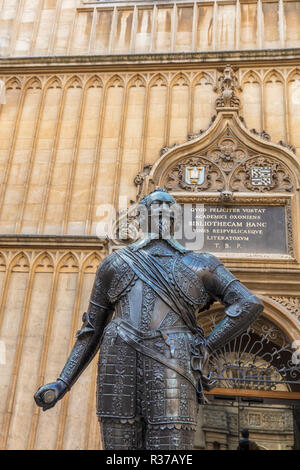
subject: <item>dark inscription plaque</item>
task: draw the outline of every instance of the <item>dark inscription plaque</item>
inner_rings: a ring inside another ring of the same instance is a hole
[[[215,205],[203,205],[189,204],[184,206],[183,217],[183,227],[187,228],[187,223],[190,230],[185,230],[181,242],[188,248],[192,247],[200,251],[212,252],[248,253],[253,254],[287,254],[286,217],[286,210],[285,206],[233,206],[223,207]],[[194,241],[198,246],[193,245],[193,238],[191,236],[194,232],[197,238]]]

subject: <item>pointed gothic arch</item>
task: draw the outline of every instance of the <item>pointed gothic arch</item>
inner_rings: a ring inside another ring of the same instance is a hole
[[[103,88],[103,82],[101,78],[97,75],[95,75],[88,79],[88,80],[85,85],[86,90],[87,89],[92,88]]]
[[[101,256],[96,252],[94,252],[90,254],[83,260],[82,267],[82,271],[85,273],[96,273],[98,267],[102,260]]]
[[[53,88],[58,89],[62,89],[62,83],[61,79],[57,76],[53,76],[55,77],[52,77],[46,82],[45,87],[46,90]]]
[[[37,77],[31,77],[26,83],[24,88],[25,90],[26,91],[30,89],[37,90],[41,90],[42,88],[42,84],[41,80]]]
[[[125,85],[124,81],[122,77],[116,74],[109,78],[109,79],[106,83],[106,89],[108,89],[111,87],[117,87],[124,88],[125,86]]]
[[[33,263],[32,268],[34,272],[54,272],[55,267],[54,266],[54,261],[53,257],[51,253],[45,251],[41,253],[34,259]]]
[[[59,259],[59,260],[57,264],[57,270],[60,272],[78,272],[79,270],[79,261],[75,253],[69,252],[65,254]]]
[[[300,365],[298,361],[299,354],[294,342],[296,337],[291,332],[291,327],[285,313],[269,302],[267,298],[262,297],[265,306],[263,314],[243,333],[220,349],[211,353],[208,367],[211,373],[211,382],[215,381],[215,387],[223,389],[229,388],[242,390],[273,391],[300,392]],[[205,336],[209,335],[224,315],[224,307],[218,305],[198,316],[198,325],[203,329]],[[294,334],[298,325],[294,325]]]
[[[20,81],[17,77],[11,77],[6,83],[6,90],[21,90],[22,86],[21,82]]]
[[[132,87],[146,87],[146,82],[143,76],[139,74],[137,74],[130,78],[127,84],[128,89]]]
[[[167,77],[163,74],[162,73],[158,73],[153,76],[149,82],[149,88],[157,86],[168,86],[168,81]]]
[[[72,77],[66,82],[65,87],[66,90],[72,88],[77,88],[81,89],[83,88],[83,84],[81,78],[78,76],[76,75]]]
[[[22,251],[22,252],[16,254],[11,260],[9,264],[9,271],[29,272],[31,263],[29,258],[26,252]]]
[[[199,135],[181,144],[166,148],[162,155],[154,164],[149,175],[145,179],[145,183],[144,194],[157,187],[165,186],[167,177],[173,172],[174,167],[192,157],[200,156],[204,157],[214,165],[216,164],[222,174],[229,178],[226,190],[230,190],[229,182],[231,173],[237,167],[235,166],[250,158],[254,158],[257,156],[268,158],[282,166],[286,171],[291,183],[290,190],[295,191],[300,184],[299,178],[300,172],[300,165],[294,153],[287,147],[273,143],[265,138],[263,134],[255,133],[246,128],[243,122],[235,110],[219,111],[216,118],[207,130]],[[188,188],[182,188],[178,185],[173,187],[173,191],[177,191],[188,190]],[[226,146],[222,146],[222,141],[227,141]],[[278,185],[274,190],[278,189]]]

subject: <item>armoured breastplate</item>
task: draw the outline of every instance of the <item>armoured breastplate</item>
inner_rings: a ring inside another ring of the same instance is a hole
[[[144,332],[155,330],[163,327],[184,325],[182,318],[169,307],[150,286],[138,278],[128,265],[122,260],[120,260],[109,293],[111,301],[115,303],[115,307],[116,315],[140,330]],[[178,252],[166,242],[162,240],[154,240],[144,249],[158,260],[156,261],[165,268],[167,275],[167,280],[174,288],[183,301],[193,307],[194,311],[199,311],[207,307],[210,300],[209,294],[207,293],[199,276],[199,257],[189,253],[183,254]]]

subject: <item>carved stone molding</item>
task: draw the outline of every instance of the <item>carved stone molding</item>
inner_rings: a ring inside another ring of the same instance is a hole
[[[278,143],[278,145],[280,145],[290,150],[295,154],[296,154],[296,148],[292,145],[286,143],[281,140]]]
[[[189,140],[193,140],[197,138],[203,134],[203,133],[207,131],[201,129],[198,133],[194,133],[188,134],[187,138],[188,142]]]
[[[270,135],[265,131],[263,130],[260,132],[255,129],[251,129],[250,132],[263,139],[267,141],[270,141],[271,139]]]
[[[140,197],[143,187],[144,182],[147,175],[149,175],[150,172],[152,168],[152,165],[145,165],[143,169],[143,171],[139,172],[134,179],[134,184],[139,188],[138,191],[136,198],[136,201],[138,201]]]
[[[17,234],[19,235],[2,234],[0,237],[0,248],[3,249],[7,248],[11,249],[15,248],[19,249],[20,245],[27,249],[31,248],[36,249],[40,248],[45,250],[57,248],[58,249],[93,249],[104,252],[107,250],[108,240],[107,238],[102,238],[94,236],[72,235],[37,235]]]
[[[296,316],[296,317],[300,322],[300,297],[286,296],[271,296],[270,298],[281,305],[287,310],[288,310],[291,315]]]
[[[171,146],[166,146],[162,147],[162,149],[160,151],[160,156],[162,156],[170,150],[178,146],[180,144],[176,143],[175,143]]]
[[[69,248],[65,247],[57,247],[53,246],[41,248],[35,247],[30,245],[20,250],[13,247],[7,250],[1,250],[0,255],[0,271],[5,271],[9,275],[10,271],[17,272],[51,272],[55,271],[62,272],[77,272],[81,270],[83,273],[91,272],[95,273],[99,264],[109,252],[105,250],[102,252],[89,247],[85,249],[78,247]]]
[[[228,125],[224,130],[215,144],[198,156],[192,155],[188,158],[184,158],[169,169],[161,185],[170,191],[178,191],[199,192],[208,191],[219,192],[224,190],[231,192],[243,192],[262,193],[275,191],[291,193],[294,189],[290,172],[287,167],[274,157],[268,157],[253,151],[245,145],[240,143]],[[205,180],[198,184],[191,184],[186,181],[185,172],[186,166],[195,166],[200,165],[205,166]]]
[[[282,431],[286,433],[293,433],[293,418],[292,413],[289,409],[284,412],[281,410],[262,410],[258,409],[248,410],[244,409],[246,410],[242,410],[240,418],[240,424],[241,428],[249,428],[254,431],[255,429],[259,429],[260,432],[267,431],[269,434],[271,430],[276,433]]]
[[[293,257],[295,256],[294,247],[294,227],[292,213],[292,211],[291,202],[289,198],[286,202],[286,221],[287,241],[287,248],[288,254],[292,256]]]
[[[253,195],[247,196],[241,196],[237,193],[233,194],[236,204],[259,205],[267,205],[274,206],[283,205],[287,204],[287,198],[271,198],[267,196],[256,196],[250,197]],[[183,203],[187,202],[192,203],[199,203],[199,197],[195,195],[191,195],[186,193],[182,194],[178,193],[173,193],[179,203]],[[218,195],[211,193],[202,193],[200,201],[206,203],[216,204],[220,202],[220,197],[222,193]]]

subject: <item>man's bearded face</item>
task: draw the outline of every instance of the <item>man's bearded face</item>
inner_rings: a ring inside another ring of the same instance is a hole
[[[139,208],[139,218],[141,230],[145,233],[151,233],[158,238],[168,238],[174,233],[174,222],[178,205],[176,203],[175,199],[168,193],[157,190],[149,195],[146,204],[141,204]]]
[[[150,231],[155,234],[160,238],[168,238],[172,234],[174,222],[174,213],[172,207],[173,203],[166,201],[154,201],[150,206],[148,210],[150,226]]]

